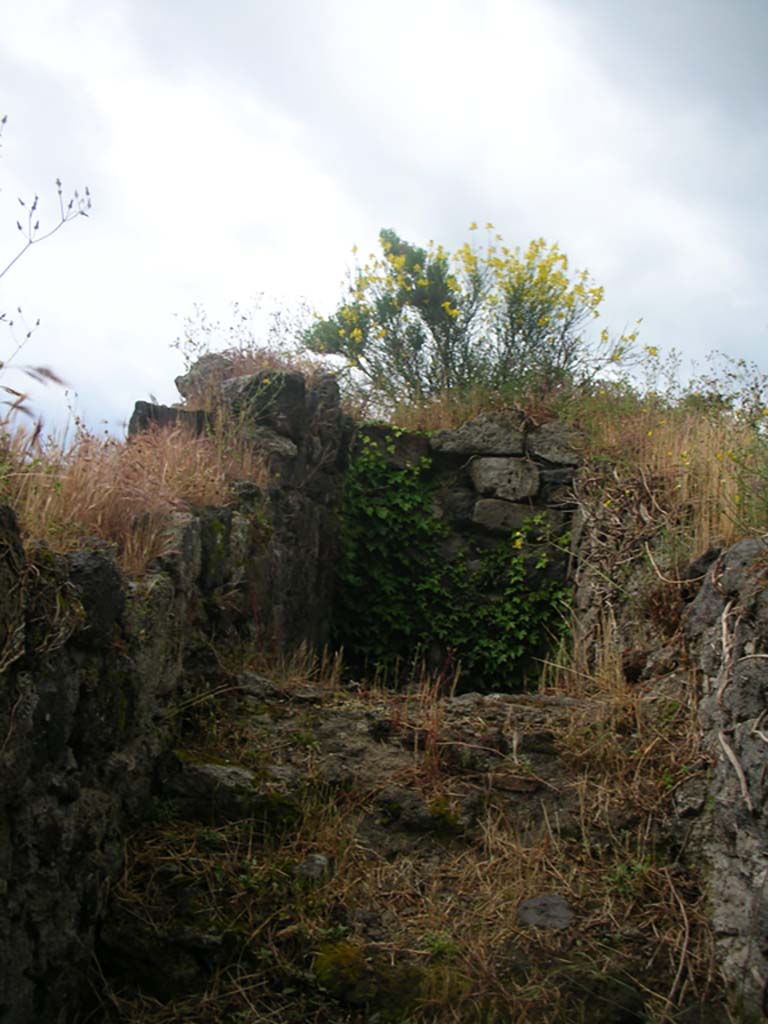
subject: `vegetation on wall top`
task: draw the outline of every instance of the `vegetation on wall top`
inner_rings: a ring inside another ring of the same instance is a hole
[[[431,241],[425,249],[402,240],[393,230],[380,231],[381,255],[370,254],[368,262],[351,271],[346,297],[332,316],[317,321],[304,335],[305,344],[315,352],[342,356],[378,397],[391,404],[406,399],[424,400],[451,391],[465,392],[479,385],[496,389],[533,380],[546,391],[568,380],[583,382],[625,357],[637,339],[637,329],[612,340],[605,328],[594,341],[588,338],[586,326],[598,316],[605,291],[592,280],[586,270],[570,272],[568,258],[558,247],[536,238],[524,249],[510,248],[488,223],[489,241],[482,246],[463,245],[453,253]]]

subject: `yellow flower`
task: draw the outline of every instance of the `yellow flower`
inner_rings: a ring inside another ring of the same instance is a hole
[[[469,228],[470,231],[478,230],[478,225],[476,221],[474,221],[470,223]]]

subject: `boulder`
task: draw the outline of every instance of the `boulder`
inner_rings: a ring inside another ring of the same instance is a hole
[[[290,470],[299,453],[296,443],[288,437],[278,433],[269,427],[252,424],[244,424],[241,436],[253,443],[254,447],[266,461],[270,474],[278,476],[281,480]]]
[[[167,572],[184,592],[190,592],[200,575],[202,564],[202,548],[200,519],[196,515],[186,512],[173,512],[168,514],[165,524],[165,541],[163,553],[155,559],[151,567],[153,571]]]
[[[181,817],[214,826],[250,818],[261,829],[273,828],[278,830],[284,826],[297,824],[301,816],[299,804],[293,796],[280,791],[284,786],[260,783],[255,773],[239,765],[197,761],[188,751],[178,750],[165,758],[159,773],[162,799]]]
[[[243,767],[182,760],[164,782],[163,796],[170,801],[180,815],[206,823],[219,825],[252,816],[257,812],[259,795],[254,774]]]
[[[177,389],[183,398],[190,404],[210,404],[219,385],[226,379],[232,376],[234,369],[234,362],[232,358],[221,353],[208,353],[197,360],[184,375],[176,377],[175,382]]]

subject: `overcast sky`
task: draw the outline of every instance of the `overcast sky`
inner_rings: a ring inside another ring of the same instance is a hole
[[[247,305],[261,293],[290,309],[303,296],[324,313],[333,310],[353,244],[368,253],[383,226],[413,242],[462,243],[471,220],[492,221],[512,245],[543,235],[606,287],[605,322],[616,332],[643,316],[643,341],[700,361],[713,348],[768,365],[768,170],[768,0],[290,0],[102,0],[97,4],[68,0],[6,1],[0,38],[0,113],[9,115],[0,150],[0,269],[16,252],[18,200],[39,193],[42,227],[56,222],[55,177],[68,189],[90,186],[93,212],[33,249],[0,281],[0,311],[22,307],[29,321],[43,320],[17,362],[51,365],[77,393],[77,408],[94,428],[127,420],[136,399],[177,400],[173,379],[182,369],[181,356],[169,346],[196,302],[222,320],[232,300]],[[63,420],[63,397],[35,394],[52,423]],[[12,350],[12,337],[0,334],[1,358]]]

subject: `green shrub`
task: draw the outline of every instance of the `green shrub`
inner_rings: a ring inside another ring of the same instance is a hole
[[[392,230],[383,230],[379,235],[382,254],[351,273],[347,297],[331,317],[319,320],[303,337],[308,347],[316,352],[343,356],[377,397],[390,404],[405,400],[424,400],[449,391],[463,392],[479,385],[494,389],[535,385],[546,392],[568,380],[590,379],[600,370],[621,360],[637,338],[636,330],[613,341],[604,329],[596,340],[589,341],[582,330],[598,316],[604,293],[583,270],[569,275],[568,257],[555,246],[535,238],[524,251],[509,248],[498,233],[485,246],[473,247],[467,242],[453,254],[431,241],[426,249],[405,242]]]

